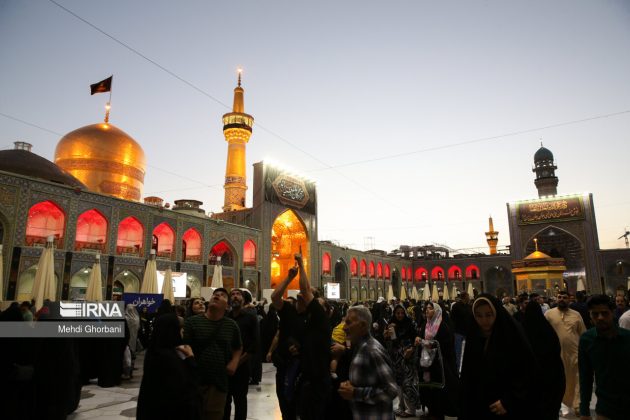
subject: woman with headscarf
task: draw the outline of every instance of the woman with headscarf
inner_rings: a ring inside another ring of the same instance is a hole
[[[545,380],[540,382],[541,392],[545,397],[542,401],[541,411],[537,417],[541,419],[557,419],[564,393],[566,380],[561,355],[561,348],[558,336],[543,314],[538,302],[530,301],[526,307],[523,320],[523,327],[538,362],[545,376]]]
[[[428,408],[429,419],[443,419],[445,415],[457,416],[456,406],[458,391],[458,380],[456,370],[454,342],[453,334],[444,320],[441,305],[428,301],[425,308],[426,321],[420,330],[420,334],[416,339],[416,345],[419,349],[421,357],[425,354],[434,360],[427,360],[429,366],[424,366],[420,362],[420,397],[422,404]],[[433,384],[442,384],[445,385],[441,388]],[[439,343],[439,352],[435,343]]]
[[[473,303],[474,322],[466,336],[461,378],[462,394],[462,403],[459,420],[472,419],[476,420],[497,419],[527,419],[538,418],[540,411],[539,401],[541,397],[539,383],[536,379],[540,376],[540,369],[530,345],[521,328],[512,318],[494,296],[487,294],[480,294]]]
[[[192,350],[189,346],[183,345],[179,321],[175,313],[169,313],[156,318],[151,343],[146,353],[144,364],[144,372],[139,392],[137,408],[137,419],[179,418],[196,420],[201,418],[201,400],[198,391],[198,378],[197,367]]]
[[[394,309],[393,317],[384,332],[385,343],[392,359],[396,381],[399,386],[399,406],[395,413],[400,417],[411,417],[415,416],[418,399],[418,377],[417,370],[415,366],[416,356],[414,345],[416,334],[416,328],[415,324],[407,315],[405,308],[401,305],[397,305]]]
[[[186,312],[185,319],[192,316],[201,314],[205,312],[205,307],[204,303],[203,298],[196,297],[198,298],[193,298],[189,300],[186,308]]]

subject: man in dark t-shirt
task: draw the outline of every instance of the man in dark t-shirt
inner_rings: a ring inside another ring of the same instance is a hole
[[[271,298],[274,305],[279,312],[280,320],[280,337],[279,354],[290,357],[282,369],[278,367],[277,393],[284,418],[292,418],[291,406],[295,404],[301,419],[324,419],[327,402],[330,396],[331,382],[329,371],[331,338],[328,318],[321,302],[316,299],[305,271],[301,254],[295,254],[296,266],[291,268],[287,277],[274,291]],[[282,297],[289,284],[300,271],[300,288],[295,307],[283,301]],[[293,369],[298,365],[299,381],[295,382]],[[286,389],[294,383],[295,390]],[[278,380],[283,384],[278,387]]]
[[[214,290],[206,312],[187,318],[184,327],[184,343],[190,345],[196,358],[199,370],[202,400],[202,420],[222,420],[228,389],[228,376],[234,375],[239,363],[242,347],[239,329],[237,323],[225,315],[229,299],[228,291],[222,287]]]

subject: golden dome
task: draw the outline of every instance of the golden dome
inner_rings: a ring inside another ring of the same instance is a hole
[[[140,201],[144,180],[146,163],[144,151],[136,141],[123,131],[109,123],[100,123],[86,126],[73,131],[65,135],[58,143],[55,152],[55,162],[59,167],[68,172],[85,184],[90,190],[128,200]]]
[[[544,253],[537,250],[525,257],[525,260],[540,259],[549,259],[552,258],[548,255]]]

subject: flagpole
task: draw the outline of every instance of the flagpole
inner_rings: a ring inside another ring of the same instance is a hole
[[[109,93],[109,98],[105,108],[106,108],[106,112],[104,121],[106,124],[110,121],[109,120],[111,105],[112,87],[111,85],[113,85],[113,77],[110,86]]]

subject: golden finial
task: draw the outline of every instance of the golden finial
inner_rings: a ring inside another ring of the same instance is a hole
[[[241,80],[242,70],[243,72],[242,68],[239,67],[237,70],[238,74],[238,87],[241,87]]]
[[[104,120],[104,121],[106,125],[109,121],[110,110],[111,108],[110,102],[106,102],[108,103],[105,105],[106,112]]]
[[[537,238],[534,238],[535,247],[535,251],[538,252],[538,242]]]

